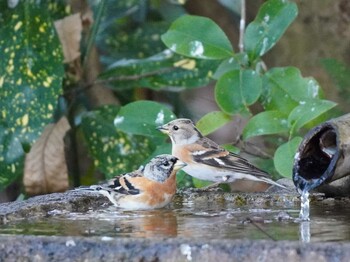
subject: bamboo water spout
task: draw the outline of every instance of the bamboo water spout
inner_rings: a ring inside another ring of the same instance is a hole
[[[312,129],[305,135],[304,139],[301,143],[296,154],[293,169],[293,182],[299,191],[309,191],[314,189],[319,192],[334,196],[350,196],[350,113],[338,118],[332,119],[319,125]]]

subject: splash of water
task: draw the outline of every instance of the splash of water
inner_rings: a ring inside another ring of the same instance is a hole
[[[300,211],[299,218],[301,221],[310,221],[309,214],[310,216],[310,206],[309,195],[309,191],[305,190],[304,189],[301,193],[301,207]]]

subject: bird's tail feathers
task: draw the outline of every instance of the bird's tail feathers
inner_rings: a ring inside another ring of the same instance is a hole
[[[99,191],[103,190],[108,191],[112,191],[109,188],[103,187],[99,185],[93,185],[89,186],[81,186],[74,189],[74,191],[84,191],[97,192],[101,193]]]
[[[281,188],[289,190],[287,187],[272,180],[272,179],[265,177],[259,177],[260,180],[269,184],[277,186]]]

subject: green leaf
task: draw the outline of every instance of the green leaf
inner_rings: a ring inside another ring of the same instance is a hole
[[[155,149],[148,157],[145,161],[145,163],[149,162],[151,159],[159,155],[164,154],[171,154],[172,148],[172,144],[170,143],[165,142],[163,138],[163,143],[157,144]]]
[[[114,115],[114,120],[113,120],[115,128],[128,133],[132,134],[148,136],[153,137],[164,138],[164,135],[160,132],[156,130],[156,127],[160,126],[175,119],[175,116],[167,107],[155,102],[149,101],[135,101],[137,102],[130,103],[120,109],[119,113]]]
[[[240,65],[237,60],[233,57],[226,59],[218,66],[216,71],[215,72],[213,76],[214,79],[218,80],[221,76],[230,71],[236,70],[240,69]]]
[[[173,22],[169,29],[161,38],[165,45],[171,50],[182,55],[196,58],[211,59],[222,59],[231,57],[233,54],[231,43],[225,34],[218,25],[208,18],[196,16],[184,15]]]
[[[266,110],[270,110],[272,111],[276,110],[288,115],[298,105],[309,99],[316,99],[320,97],[320,85],[312,78],[303,78],[298,68],[290,67],[286,67],[284,68],[274,68],[266,72],[263,78],[263,95],[264,99],[263,104]]]
[[[194,177],[192,177],[192,181],[195,188],[202,188],[210,185],[214,183],[210,181],[201,180]]]
[[[243,131],[243,136],[244,140],[254,136],[276,134],[289,131],[288,125],[287,116],[278,111],[264,111],[252,117],[246,125]]]
[[[240,148],[239,148],[235,146],[230,143],[228,144],[221,144],[220,146],[229,151],[233,153],[238,154],[240,153]]]
[[[228,114],[233,114],[243,112],[249,112],[248,106],[253,104],[257,101],[260,96],[261,92],[261,85],[262,85],[260,76],[256,72],[252,70],[234,70],[224,74],[217,82],[215,89],[215,98],[221,110]]]
[[[228,123],[232,120],[231,116],[228,115],[220,111],[212,111],[201,118],[196,124],[196,126],[204,136],[205,136],[213,132]]]
[[[106,30],[100,30],[96,38],[99,49],[105,51],[101,54],[103,61],[110,63],[110,58],[117,59],[122,59],[127,57],[138,58],[140,59],[151,56],[164,50],[164,45],[160,38],[162,33],[166,31],[169,27],[171,23],[162,21],[142,23],[135,27],[135,22],[131,20],[125,20],[122,18],[116,19],[117,17],[116,12],[125,11],[126,15],[130,15],[130,6],[126,7],[122,10],[115,5],[125,4],[125,1],[116,1],[108,3],[107,13],[109,13],[109,24],[106,20],[101,25],[102,28],[106,27]],[[141,9],[139,0],[132,4],[134,10]],[[111,14],[110,6],[115,10]],[[120,21],[119,23],[115,21]]]
[[[326,100],[317,100],[316,99],[312,100],[306,101],[295,108],[294,109],[290,114],[288,118],[288,122],[292,129],[291,133],[295,132],[308,123],[315,119],[319,116],[332,108],[336,106],[336,103]]]
[[[0,182],[0,191],[2,191],[18,177],[22,175],[24,166],[24,155],[25,153],[18,137],[13,133],[8,132],[8,128],[4,128],[4,124],[0,120]]]
[[[294,138],[286,143],[282,144],[276,151],[274,157],[274,165],[279,174],[287,178],[292,178],[292,172],[294,160],[294,157],[300,143],[301,143],[302,139],[301,137],[294,137]]]
[[[63,59],[60,44],[47,9],[43,8],[35,1],[20,1],[14,9],[4,6],[0,9],[0,51],[1,55],[0,72],[0,106],[1,110],[0,125],[0,173],[2,177],[0,183],[0,190],[13,181],[22,174],[24,154],[41,134],[44,126],[51,122],[57,99],[61,91],[61,84],[64,72],[62,63]]]
[[[244,37],[244,44],[245,48],[252,62],[258,57],[263,55],[273,47],[296,17],[298,12],[296,3],[285,0],[270,0],[262,5],[254,21],[249,24],[246,29]]]
[[[167,50],[166,51],[145,59],[125,59],[117,61],[99,76],[100,81],[105,81],[111,84],[113,88],[117,90],[139,87],[147,87],[155,90],[166,89],[170,89],[173,91],[180,91],[185,88],[187,89],[204,86],[210,82],[213,72],[219,64],[219,61],[213,61],[185,58]]]
[[[145,159],[157,148],[151,139],[143,136],[135,135],[123,132],[117,129],[114,124],[119,108],[115,106],[104,106],[94,111],[88,112],[82,117],[81,128],[87,143],[90,154],[94,159],[94,166],[105,174],[107,178],[110,178],[123,173],[138,169],[140,165],[144,163]]]
[[[179,170],[176,175],[176,178],[177,188],[183,188],[194,187],[192,177],[187,174],[187,173],[182,170]]]

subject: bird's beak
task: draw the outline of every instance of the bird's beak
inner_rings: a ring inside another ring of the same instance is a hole
[[[187,164],[179,160],[178,159],[174,166],[174,170],[176,170],[176,171],[186,166]]]
[[[169,129],[164,125],[162,126],[160,126],[156,128],[158,130],[163,133],[168,135],[169,133]]]

